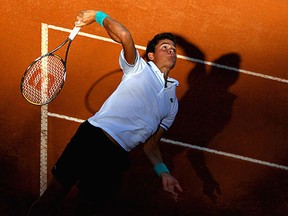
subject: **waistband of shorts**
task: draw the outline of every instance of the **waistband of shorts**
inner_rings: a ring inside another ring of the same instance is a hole
[[[87,120],[83,123],[89,124],[90,126],[95,128],[102,132],[110,141],[112,143],[114,143],[112,144],[118,148],[116,149],[118,149],[126,153],[128,152],[114,139],[104,130],[102,128],[94,126]]]

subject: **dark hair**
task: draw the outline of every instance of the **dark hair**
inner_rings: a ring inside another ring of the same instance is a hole
[[[145,57],[147,61],[149,60],[148,55],[148,53],[153,52],[151,53],[155,53],[155,48],[156,46],[159,42],[160,41],[164,39],[168,39],[174,42],[175,46],[176,45],[176,41],[175,36],[171,33],[167,32],[163,32],[165,33],[162,33],[155,35],[153,39],[152,40],[148,42],[148,44],[146,48],[146,52]]]

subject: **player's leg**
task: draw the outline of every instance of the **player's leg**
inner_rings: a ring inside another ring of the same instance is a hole
[[[42,215],[40,216],[50,215],[50,214],[58,205],[64,198],[69,191],[67,188],[66,188],[59,182],[54,178],[53,177],[51,181],[44,192],[33,204],[29,210],[27,214],[27,216],[37,216]]]

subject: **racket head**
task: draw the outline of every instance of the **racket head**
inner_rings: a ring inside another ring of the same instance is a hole
[[[36,105],[44,105],[50,103],[59,94],[62,89],[65,82],[66,76],[66,64],[61,57],[53,53],[49,53],[40,57],[35,60],[28,66],[23,75],[21,80],[20,89],[23,96],[29,103]]]

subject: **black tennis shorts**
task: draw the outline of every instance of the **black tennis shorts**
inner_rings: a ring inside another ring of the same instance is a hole
[[[69,189],[75,184],[78,184],[79,189],[82,194],[92,199],[97,197],[101,197],[102,201],[108,198],[118,190],[121,184],[123,172],[129,168],[129,162],[128,153],[119,146],[116,146],[106,135],[101,128],[96,127],[92,125],[87,121],[81,124],[75,134],[67,145],[62,154],[59,158],[52,170],[54,177]]]

